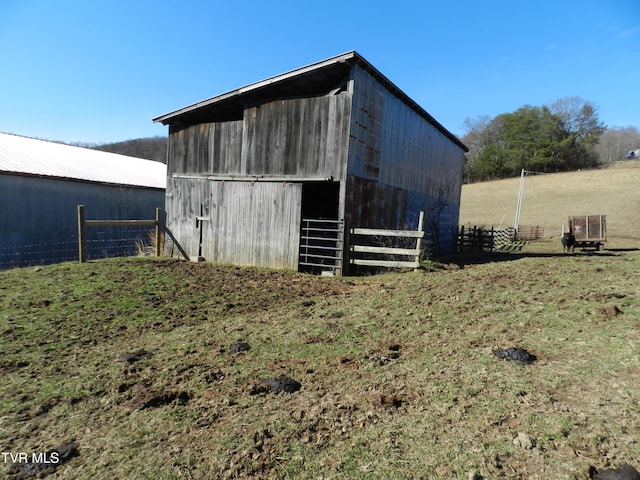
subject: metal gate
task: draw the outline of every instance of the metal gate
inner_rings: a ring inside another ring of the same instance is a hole
[[[301,221],[300,251],[299,262],[300,270],[326,272],[331,272],[336,275],[341,275],[342,271],[342,256],[344,241],[344,220],[312,219],[306,218]]]

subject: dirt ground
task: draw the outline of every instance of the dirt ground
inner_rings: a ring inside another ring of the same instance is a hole
[[[638,299],[636,251],[569,255],[524,251],[520,257],[498,256],[439,263],[421,271],[345,279],[174,261],[115,260],[2,273],[0,280],[0,329],[2,333],[0,443],[18,451],[41,451],[74,441],[79,453],[50,474],[55,477],[92,478],[547,478],[591,479],[595,470],[637,462],[639,426],[636,413],[640,398],[633,386],[638,373]],[[521,365],[495,356],[494,350],[525,346],[536,358]]]

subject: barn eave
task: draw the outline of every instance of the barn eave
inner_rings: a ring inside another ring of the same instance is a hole
[[[122,183],[118,183],[85,179],[75,177],[48,175],[24,172],[8,171],[0,170],[0,175],[45,179],[79,183],[105,186],[117,188],[126,188],[142,190],[159,191],[164,191],[167,189],[163,187],[136,184]]]
[[[241,120],[245,108],[256,106],[275,100],[320,96],[341,92],[345,86],[352,67],[356,64],[372,76],[413,110],[443,133],[448,138],[467,153],[468,147],[364,58],[354,50],[346,53],[269,78],[231,91],[154,118],[153,122],[169,125],[173,129],[179,130],[185,127],[202,123],[218,122]]]

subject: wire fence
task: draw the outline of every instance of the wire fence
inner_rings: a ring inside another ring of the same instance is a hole
[[[539,226],[520,226],[517,231],[513,227],[499,228],[492,227],[488,228],[468,227],[461,226],[458,231],[457,238],[457,249],[458,253],[478,252],[482,251],[491,252],[498,250],[508,250],[521,249],[524,244],[528,241],[534,241],[543,239],[544,235],[544,228]]]
[[[512,227],[498,229],[493,227],[489,228],[468,227],[460,226],[457,238],[457,250],[459,253],[480,252],[491,252],[504,249],[516,240],[516,230]]]
[[[155,229],[148,227],[110,227],[102,229],[87,229],[86,236],[87,256],[89,260],[107,258],[151,255],[154,250],[153,246]],[[79,249],[78,234],[68,235],[61,239],[55,239],[53,234],[51,240],[44,240],[25,244],[13,242],[9,245],[0,245],[0,269],[17,268],[73,261],[79,261]]]

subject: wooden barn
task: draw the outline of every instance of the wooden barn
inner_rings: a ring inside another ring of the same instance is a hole
[[[330,264],[337,273],[349,273],[351,227],[388,228],[417,228],[419,211],[425,211],[424,230],[443,251],[453,251],[458,220],[465,145],[354,50],[208,99],[153,119],[169,126],[166,213],[166,226],[174,248],[187,257],[222,263],[294,269]],[[315,246],[316,258],[305,255]],[[324,241],[335,233],[335,241]]]
[[[77,205],[84,204],[87,219],[154,219],[155,208],[164,208],[166,177],[166,166],[162,163],[4,133],[0,133],[0,268],[52,263],[78,259],[78,234]],[[105,253],[114,255],[135,253],[135,237],[141,233],[121,227],[92,228],[89,234],[89,258],[102,257]]]

